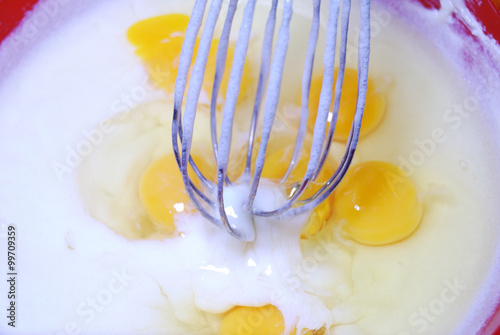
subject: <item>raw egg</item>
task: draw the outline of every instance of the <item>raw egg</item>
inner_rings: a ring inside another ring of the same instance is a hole
[[[357,70],[350,68],[346,68],[345,71],[340,104],[334,134],[334,140],[339,141],[346,141],[349,135],[357,104],[358,78],[358,74]],[[365,107],[362,123],[360,137],[362,137],[374,130],[378,125],[382,119],[385,113],[386,105],[385,92],[376,86],[373,80],[369,76]],[[309,131],[313,132],[318,109],[321,89],[323,79],[323,75],[314,75],[311,81],[309,105],[309,112],[308,127]],[[334,81],[333,92],[335,89],[335,83],[338,73],[338,67],[334,72]],[[333,102],[330,110],[329,121],[331,116],[331,111],[333,107]]]
[[[284,176],[290,164],[294,147],[294,141],[285,136],[272,139],[269,144],[264,167],[262,173],[262,177],[279,182]],[[302,231],[301,238],[310,238],[320,231],[324,226],[332,214],[332,204],[333,194],[316,207],[310,215]],[[304,200],[309,198],[315,194],[334,173],[336,164],[332,159],[328,158],[321,170],[316,179],[311,182],[298,200]],[[286,182],[287,188],[289,195],[293,192],[293,188],[301,182],[305,174],[310,156],[308,150],[304,149],[292,172],[290,173]],[[310,144],[306,143],[306,149]]]
[[[383,245],[399,241],[409,236],[419,225],[423,211],[423,206],[420,200],[414,183],[404,172],[390,163],[374,161],[370,161],[358,165],[351,168],[335,192],[334,206],[336,219],[343,223],[343,227],[349,237],[358,242],[369,245]]]
[[[164,230],[171,233],[175,230],[174,215],[185,211],[192,206],[185,189],[182,177],[173,154],[169,154],[152,163],[145,171],[141,180],[139,188],[140,199],[152,222],[159,226]],[[198,184],[196,177],[191,179]],[[189,175],[193,176],[194,172],[190,169],[192,173]]]
[[[189,19],[189,16],[181,14],[169,14],[149,18],[136,23],[129,28],[127,36],[131,44],[137,47],[136,53],[146,65],[147,69],[155,83],[160,87],[164,88],[168,93],[172,93],[174,89],[180,55]],[[206,67],[205,75],[199,102],[209,104],[211,98],[215,71],[218,39],[214,38],[211,45]],[[223,102],[227,89],[232,61],[234,54],[234,44],[230,44],[227,51],[226,65],[219,92],[217,102],[218,106]],[[253,78],[250,62],[246,61],[244,68],[240,89],[239,102],[247,97]],[[198,39],[193,54],[193,64],[197,53]]]
[[[219,334],[222,335],[239,335],[243,334],[252,335],[259,335],[263,334],[270,335],[284,335],[285,325],[281,312],[274,305],[267,305],[262,307],[248,307],[238,306],[229,311],[225,316],[222,322]],[[306,330],[301,332],[302,335],[320,335],[324,334],[324,329],[318,330]],[[296,335],[297,331],[295,328],[289,335]]]

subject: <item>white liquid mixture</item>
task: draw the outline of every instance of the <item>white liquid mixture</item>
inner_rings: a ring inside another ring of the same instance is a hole
[[[189,14],[190,5],[177,2],[125,0],[96,4],[59,26],[36,45],[0,83],[0,189],[0,223],[17,225],[19,270],[18,323],[15,330],[1,322],[0,332],[8,334],[121,334],[126,333],[217,334],[223,313],[236,305],[249,306],[276,305],[283,314],[288,332],[294,327],[314,329],[326,325],[330,334],[473,334],[497,301],[498,251],[499,148],[493,130],[500,122],[491,112],[498,106],[499,72],[489,57],[477,52],[478,62],[470,72],[460,57],[447,57],[467,45],[445,25],[450,7],[432,13],[408,4],[374,4],[372,53],[370,74],[389,84],[386,116],[380,126],[362,141],[356,154],[356,162],[382,160],[401,166],[416,183],[424,203],[424,217],[417,232],[401,242],[381,247],[364,246],[343,238],[334,220],[313,240],[298,240],[305,217],[288,222],[256,220],[257,238],[253,245],[241,244],[194,213],[178,216],[176,225],[181,237],[165,238],[155,235],[153,226],[140,225],[145,215],[136,193],[137,181],[147,165],[169,151],[170,100],[150,82],[149,76],[125,36],[128,27],[141,19],[172,12]],[[291,28],[299,31],[306,19],[298,16]],[[442,44],[421,37],[433,30]],[[195,135],[209,141],[204,128]],[[291,86],[283,96],[295,94]],[[410,12],[414,21],[404,24]],[[289,54],[301,47],[292,45]],[[300,7],[296,15],[308,12]],[[269,197],[279,202],[280,195]]]

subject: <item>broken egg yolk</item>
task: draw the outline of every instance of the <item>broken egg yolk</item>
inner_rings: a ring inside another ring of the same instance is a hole
[[[269,335],[283,335],[285,328],[285,324],[281,313],[274,305],[267,305],[262,307],[249,307],[237,306],[230,310],[225,316],[222,321],[219,333],[221,335],[239,335],[243,334],[252,335],[260,335],[264,334]],[[318,330],[306,330],[301,332],[302,335],[320,335],[324,334],[324,329]],[[298,330],[294,329],[289,335],[296,335]]]
[[[335,192],[334,204],[335,216],[341,223],[344,230],[350,238],[360,243],[368,245],[382,245],[397,242],[409,236],[418,226],[422,216],[423,206],[419,199],[416,188],[413,182],[404,172],[394,165],[385,162],[371,161],[351,167]]]
[[[190,199],[186,192],[182,177],[176,162],[174,154],[172,153],[161,158],[153,162],[144,172],[139,185],[139,193],[141,201],[152,222],[158,226],[165,232],[171,233],[175,232],[174,215],[177,213],[181,213],[187,210],[192,210]],[[193,170],[190,168],[189,174],[195,185],[199,186]]]
[[[170,93],[174,91],[176,77],[182,46],[189,20],[189,16],[181,14],[170,14],[150,18],[137,22],[128,29],[127,37],[131,44],[137,47],[136,53],[144,62],[151,77],[155,84]],[[211,99],[215,69],[218,40],[213,38],[206,67],[205,75],[200,96],[200,103],[209,104]],[[218,106],[223,100],[227,89],[232,61],[234,54],[234,45],[230,44],[227,51],[226,68],[221,84],[218,97]],[[247,95],[251,82],[252,72],[250,64],[246,61],[242,78],[239,99],[243,100]],[[196,56],[198,44],[198,39],[193,54],[193,63]]]
[[[292,143],[285,139],[273,140],[269,145],[264,166],[261,177],[266,178],[279,182],[285,174],[289,166],[292,155],[293,146],[286,143]],[[301,232],[301,238],[306,239],[312,237],[322,229],[332,214],[332,204],[333,194],[313,210]],[[328,158],[315,181],[312,181],[304,191],[299,200],[304,200],[313,196],[334,173],[335,162]],[[295,167],[288,177],[287,185],[294,186],[301,182],[305,174],[310,156],[308,152],[304,149]]]
[[[340,105],[334,133],[334,140],[347,142],[356,110],[358,83],[358,73],[356,69],[346,68],[343,82]],[[384,92],[378,89],[374,84],[373,80],[369,76],[365,107],[361,128],[360,137],[364,136],[374,130],[380,122],[385,113],[386,103]],[[323,75],[315,75],[311,81],[309,103],[309,111],[308,128],[310,132],[313,132],[317,114],[323,77]],[[333,93],[335,90],[335,83],[338,73],[338,67],[334,72],[334,79]],[[333,100],[331,103],[329,119],[330,119],[333,106]]]

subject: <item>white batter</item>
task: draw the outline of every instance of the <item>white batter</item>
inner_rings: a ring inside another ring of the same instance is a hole
[[[375,7],[373,46],[370,74],[389,84],[388,109],[381,126],[363,141],[356,154],[356,161],[381,160],[400,165],[415,181],[424,198],[424,218],[419,229],[409,239],[384,247],[366,247],[338,238],[338,227],[331,223],[316,240],[299,243],[300,222],[258,223],[258,239],[249,249],[195,215],[179,219],[179,231],[186,233],[183,239],[152,239],[152,227],[132,224],[141,221],[140,203],[134,194],[135,182],[148,164],[168,151],[170,115],[162,114],[172,106],[149,82],[148,75],[124,36],[128,27],[141,19],[170,12],[189,13],[189,6],[152,0],[144,1],[108,1],[81,13],[39,42],[36,48],[0,84],[0,157],[0,205],[1,225],[12,223],[18,227],[19,290],[17,328],[0,324],[1,333],[66,334],[179,333],[216,334],[222,313],[234,305],[258,306],[273,302],[282,310],[289,330],[295,316],[300,316],[299,328],[327,324],[331,334],[472,334],[480,325],[475,316],[490,312],[494,299],[494,259],[498,257],[498,158],[493,158],[498,149],[491,131],[499,119],[484,120],[481,115],[498,105],[498,75],[491,71],[486,84],[468,73],[461,59],[446,59],[413,25],[407,26],[398,21],[413,11],[416,24],[425,17],[428,30],[441,31],[450,38],[440,46],[461,51],[461,42],[443,25],[448,7],[439,12],[425,12],[409,5]],[[76,169],[93,181],[86,185],[103,186],[96,192],[77,188]],[[484,61],[474,67],[479,73],[493,66],[486,55],[476,54]],[[297,19],[294,29],[300,30],[302,19]]]

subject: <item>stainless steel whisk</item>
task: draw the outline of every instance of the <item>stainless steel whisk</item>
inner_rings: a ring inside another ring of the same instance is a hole
[[[307,169],[301,182],[297,184],[292,195],[280,207],[270,211],[259,210],[253,207],[265,161],[266,151],[278,105],[285,58],[290,37],[289,26],[293,10],[293,0],[284,0],[282,20],[273,54],[273,37],[275,29],[278,0],[272,0],[271,6],[265,29],[261,59],[261,64],[250,128],[245,169],[242,180],[248,183],[250,191],[242,207],[253,216],[294,216],[314,209],[332,193],[345,175],[353,157],[358,141],[365,103],[367,89],[370,46],[370,0],[360,0],[360,30],[358,42],[358,90],[356,111],[342,161],[333,175],[312,197],[298,200],[309,184],[314,180],[325,163],[332,140],[339,109],[346,59],[348,30],[351,5],[351,0],[330,0],[329,14],[323,59],[324,71],[317,116]],[[210,48],[217,20],[224,0],[211,0],[191,75],[183,114],[181,110],[196,41],[206,10],[207,0],[196,0],[190,19],[181,53],[175,86],[172,137],[174,152],[189,197],[203,216],[218,226],[224,227],[230,235],[244,241],[253,241],[255,237],[254,227],[245,230],[229,221],[224,202],[224,187],[231,184],[227,171],[235,110],[251,32],[256,0],[248,0],[245,7],[234,54],[224,106],[221,133],[217,140],[216,117],[216,101],[225,68],[230,33],[238,0],[230,0],[216,55],[216,68],[211,99],[211,131],[214,154],[217,164],[217,181],[208,180],[197,167],[190,154],[195,116]],[[320,24],[320,0],[311,0],[313,15],[302,80],[301,115],[292,159],[282,182],[286,180],[298,161],[307,129],[308,109],[311,78]],[[252,154],[258,123],[258,117],[265,94],[264,117],[261,130],[261,139],[255,163],[254,174],[251,173]],[[339,69],[333,92],[337,36],[340,15],[340,28]],[[198,188],[187,173],[189,163],[203,184],[203,188]],[[330,125],[327,133],[328,119],[333,97],[334,102]]]

